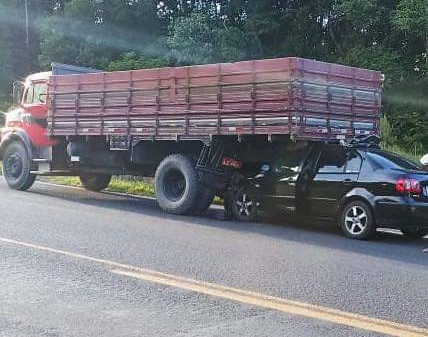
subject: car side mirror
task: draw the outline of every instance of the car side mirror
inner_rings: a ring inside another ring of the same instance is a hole
[[[267,164],[263,164],[265,165],[262,165],[261,169],[261,173],[265,174],[270,171],[270,166]]]

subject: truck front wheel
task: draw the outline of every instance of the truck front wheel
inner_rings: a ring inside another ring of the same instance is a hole
[[[3,174],[6,181],[9,187],[16,190],[26,190],[30,188],[33,184],[36,178],[35,174],[31,174],[31,159],[28,154],[27,150],[24,145],[20,142],[15,141],[8,145],[4,154],[2,162],[3,168]]]
[[[155,192],[157,201],[160,207],[166,212],[179,215],[188,214],[192,214],[199,203],[200,189],[200,184],[198,180],[198,176],[192,160],[187,156],[180,154],[172,154],[164,159],[160,164],[156,172],[155,179]],[[203,203],[207,200],[201,200]]]
[[[81,182],[84,188],[90,191],[94,191],[97,192],[107,188],[111,180],[111,175],[105,174],[85,174],[79,176]]]

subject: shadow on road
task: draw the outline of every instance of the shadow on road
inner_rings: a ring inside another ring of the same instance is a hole
[[[120,196],[112,193],[94,193],[83,190],[60,187],[54,187],[41,184],[37,184],[28,193],[56,198],[60,198],[69,202],[116,210],[149,216],[154,216],[170,220],[184,221],[188,223],[230,231],[248,233],[274,237],[281,240],[321,246],[337,250],[341,250],[393,260],[428,266],[428,253],[423,253],[423,249],[428,248],[428,239],[412,240],[405,238],[401,235],[388,232],[378,232],[377,239],[370,241],[358,241],[349,239],[342,236],[337,228],[327,225],[292,222],[280,219],[270,220],[263,223],[247,223],[225,220],[223,209],[218,207],[212,207],[203,216],[177,216],[164,213],[159,208],[155,200],[147,198],[141,198]]]

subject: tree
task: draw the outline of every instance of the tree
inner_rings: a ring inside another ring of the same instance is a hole
[[[46,67],[53,61],[71,63],[78,63],[84,65],[104,68],[112,61],[118,58],[122,53],[133,52],[150,56],[155,56],[166,53],[162,45],[160,37],[163,23],[161,18],[157,17],[157,1],[147,0],[134,1],[124,0],[109,1],[72,0],[65,3],[63,12],[48,18],[41,24],[41,53],[40,58],[42,65]]]
[[[140,56],[134,52],[126,53],[120,56],[117,60],[113,61],[107,66],[106,70],[111,71],[116,71],[129,70],[140,69],[155,68],[164,67],[169,64],[168,60],[159,57],[157,58],[151,57],[147,58]]]
[[[172,22],[170,30],[170,35],[168,39],[168,46],[170,47],[172,56],[176,59],[179,64],[194,64],[235,61],[245,58],[246,54],[246,43],[244,34],[238,29],[234,27],[228,27],[220,21],[205,12],[195,12],[187,17],[179,18]]]

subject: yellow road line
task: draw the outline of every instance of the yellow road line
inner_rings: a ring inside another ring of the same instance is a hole
[[[51,248],[5,238],[0,238],[0,242],[22,246],[38,250],[57,254],[83,260],[99,263],[114,268],[111,272],[120,275],[140,279],[149,282],[178,288],[251,305],[263,308],[275,310],[283,313],[302,316],[356,328],[368,331],[400,337],[428,337],[428,329],[418,327],[394,322],[321,306],[311,304],[282,298],[201,281],[146,269],[80,254]]]

